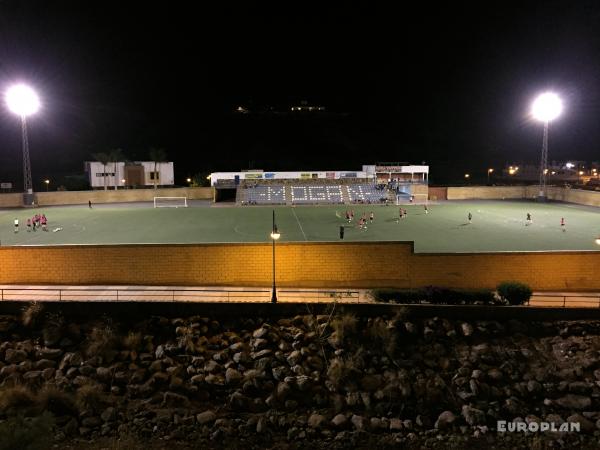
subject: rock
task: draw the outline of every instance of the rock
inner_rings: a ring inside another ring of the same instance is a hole
[[[211,410],[208,410],[203,412],[196,415],[196,420],[199,425],[203,425],[211,423],[215,421],[217,417],[215,413]]]
[[[243,379],[242,375],[239,371],[231,367],[226,370],[225,375],[226,384],[231,385],[237,385]]]
[[[415,420],[416,425],[417,425],[422,428],[427,428],[427,429],[431,427],[431,421],[428,416],[421,415],[417,415],[416,419]]]
[[[471,407],[468,405],[463,405],[461,413],[467,423],[472,426],[479,425],[485,425],[486,419],[485,413],[481,410]]]
[[[204,371],[208,373],[212,373],[221,372],[223,368],[220,364],[213,360],[211,360],[206,363],[204,367]]]
[[[53,348],[42,347],[42,348],[37,349],[35,353],[36,358],[41,359],[46,359],[55,360],[59,358],[63,353],[63,350],[58,348],[55,349]]]
[[[596,429],[596,425],[592,422],[582,415],[577,413],[567,417],[566,422],[569,423],[580,423],[580,429],[582,433],[593,433]]]
[[[277,385],[277,389],[276,393],[277,397],[281,400],[285,400],[290,393],[291,392],[291,388],[289,384],[285,382],[281,382]]]
[[[437,429],[443,430],[451,427],[454,422],[455,422],[456,418],[456,417],[453,412],[447,410],[447,411],[442,412],[435,423],[434,427]]]
[[[24,350],[7,349],[4,356],[4,360],[9,364],[17,364],[26,360],[27,360],[27,354]]]
[[[39,371],[30,371],[26,372],[23,376],[24,381],[27,383],[36,383],[40,381],[42,376],[42,371],[37,370]]]
[[[310,428],[317,429],[321,428],[324,424],[326,420],[324,416],[319,414],[313,413],[308,419],[307,423]]]
[[[311,380],[308,376],[304,375],[300,375],[296,377],[296,385],[299,391],[304,392],[308,391],[312,385],[312,381]]]
[[[165,357],[165,349],[163,345],[158,345],[155,351],[155,357],[157,360]]]
[[[489,370],[488,369],[487,375],[489,379],[496,382],[502,380],[503,376],[503,372],[497,368],[493,368]]]
[[[568,394],[554,401],[554,403],[564,408],[569,409],[583,410],[589,408],[591,405],[591,398],[584,396],[572,394]]]
[[[113,407],[107,407],[102,413],[100,417],[105,422],[111,422],[116,420],[117,416],[117,412],[115,408]]]
[[[288,356],[286,360],[290,366],[294,366],[298,364],[299,364],[302,359],[302,356],[300,351],[296,350],[293,350]]]
[[[372,392],[376,391],[380,387],[382,383],[382,376],[374,374],[375,375],[367,375],[363,377],[360,381],[360,385],[365,391]]]
[[[91,416],[83,419],[81,423],[83,427],[90,428],[90,429],[101,426],[102,424],[102,420],[97,416]]]
[[[570,392],[576,394],[589,394],[592,388],[592,385],[586,382],[582,381],[577,381],[575,382],[571,382],[568,387],[569,391]]]
[[[287,370],[284,366],[279,366],[271,369],[273,376],[275,380],[279,381],[283,380],[286,376],[288,371]]]
[[[364,431],[367,429],[369,422],[365,417],[357,415],[353,415],[351,418],[351,422],[354,426],[357,431]]]
[[[348,421],[345,415],[343,414],[337,414],[331,421],[332,426],[336,428],[341,428],[345,427]]]
[[[260,434],[265,432],[267,429],[267,421],[265,417],[260,417],[256,425],[256,433]]]
[[[35,362],[34,361],[33,367],[38,370],[43,370],[47,368],[53,368],[56,366],[56,362],[52,360],[46,359],[42,359]]]
[[[401,431],[403,428],[403,424],[401,419],[395,418],[391,418],[389,422],[389,427],[390,431],[394,432]]]
[[[538,382],[535,380],[529,380],[527,383],[527,391],[533,394],[536,395],[542,392],[542,385]]]
[[[172,392],[168,391],[163,394],[163,406],[174,407],[183,407],[189,404],[188,398],[182,395]]]
[[[254,331],[252,336],[254,337],[252,338],[258,339],[263,338],[267,336],[269,331],[268,328],[263,327]]]
[[[460,328],[463,335],[463,336],[468,337],[472,335],[474,331],[473,326],[468,323],[464,322],[462,324],[461,322]]]

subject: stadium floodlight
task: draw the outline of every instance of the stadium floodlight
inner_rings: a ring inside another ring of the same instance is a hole
[[[21,117],[23,161],[24,181],[24,204],[29,205],[33,203],[33,191],[27,132],[27,128],[26,117],[36,113],[40,107],[40,101],[34,90],[25,84],[18,84],[9,88],[5,94],[5,101],[9,110]]]
[[[546,192],[547,156],[548,146],[548,128],[549,122],[557,118],[562,113],[563,107],[561,99],[554,93],[550,92],[546,92],[538,96],[533,102],[531,112],[534,119],[544,122],[544,128],[542,152],[539,179],[539,193],[538,200],[545,201],[547,197]]]
[[[272,231],[270,235],[272,242],[272,260],[273,278],[273,282],[271,302],[273,303],[277,303],[276,287],[275,266],[275,241],[279,239],[281,235],[276,225],[275,218],[275,210],[273,210],[272,217]]]

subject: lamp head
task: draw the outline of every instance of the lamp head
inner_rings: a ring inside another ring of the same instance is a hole
[[[543,122],[548,122],[553,120],[561,114],[563,108],[561,99],[556,94],[548,92],[538,96],[533,103],[531,112],[534,118]]]
[[[14,113],[24,117],[34,114],[40,109],[40,102],[38,97],[34,90],[28,86],[23,84],[18,84],[11,87],[6,91],[5,98],[6,103],[9,109]]]

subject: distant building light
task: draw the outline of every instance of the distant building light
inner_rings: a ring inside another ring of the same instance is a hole
[[[583,175],[585,173],[583,171],[579,171],[579,175]]]
[[[566,164],[566,168],[569,168],[570,169],[574,167],[574,164],[573,163],[567,162]]]

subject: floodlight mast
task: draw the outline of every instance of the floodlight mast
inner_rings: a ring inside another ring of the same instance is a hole
[[[538,96],[532,106],[532,114],[534,118],[543,122],[544,126],[543,140],[539,179],[539,191],[538,200],[542,201],[546,201],[547,197],[547,190],[546,181],[548,169],[548,134],[549,122],[559,116],[562,111],[562,103],[560,99],[556,94],[548,92]]]
[[[18,84],[8,89],[6,93],[5,98],[8,108],[14,113],[20,116],[21,120],[22,140],[23,163],[24,183],[24,205],[30,205],[34,202],[30,159],[26,117],[37,112],[40,106],[39,98],[33,89],[23,84]]]

